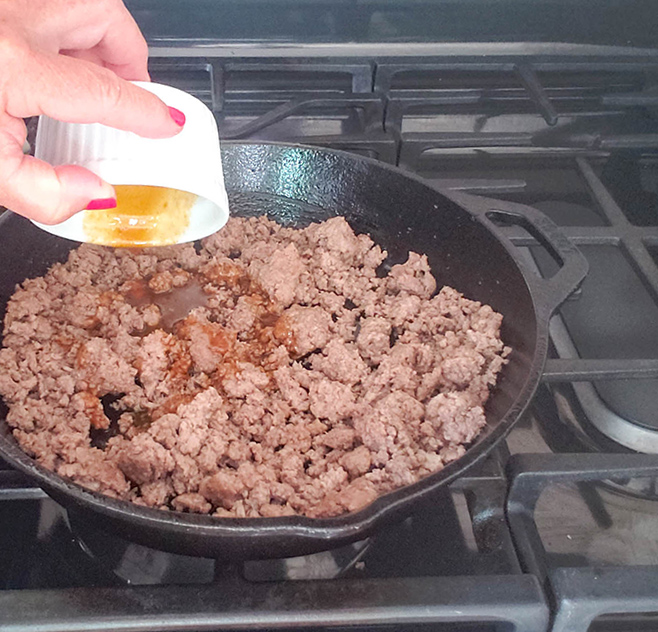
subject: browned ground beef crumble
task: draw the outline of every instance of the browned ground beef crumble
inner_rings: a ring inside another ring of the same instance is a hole
[[[0,352],[0,392],[9,407],[7,420],[21,446],[47,468],[87,488],[152,507],[239,517],[303,515],[321,517],[357,510],[385,492],[417,481],[462,455],[485,424],[483,406],[509,351],[499,337],[502,317],[487,306],[467,299],[446,286],[439,293],[425,257],[411,252],[407,261],[379,279],[375,271],[387,255],[365,235],[356,236],[342,217],[297,230],[283,227],[267,219],[231,219],[225,228],[205,241],[199,253],[192,245],[133,251],[83,245],[70,253],[67,263],[54,265],[44,277],[25,281],[12,298],[5,318],[4,347]]]

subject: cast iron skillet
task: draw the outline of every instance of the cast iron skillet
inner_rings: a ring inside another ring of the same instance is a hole
[[[472,299],[488,303],[504,316],[502,339],[514,349],[486,408],[487,427],[462,458],[418,483],[387,494],[357,513],[326,519],[298,517],[251,519],[223,519],[148,509],[97,494],[70,483],[39,466],[18,447],[0,413],[0,457],[35,480],[49,495],[79,518],[116,534],[152,547],[185,554],[223,558],[284,557],[311,553],[363,538],[385,524],[405,517],[419,504],[486,455],[511,428],[529,403],[540,379],[547,351],[549,316],[581,283],[588,269],[584,256],[563,237],[553,223],[533,208],[478,197],[433,189],[421,180],[392,167],[346,153],[299,146],[272,144],[225,144],[223,150],[225,177],[234,215],[268,215],[284,224],[297,226],[343,214],[356,231],[366,232],[390,253],[388,265],[404,261],[409,250],[426,253],[440,286],[448,283]],[[15,285],[28,277],[42,275],[53,262],[64,260],[73,243],[49,235],[18,216],[7,212],[0,220],[0,308],[3,312]],[[521,225],[552,253],[560,268],[550,280],[543,280],[527,270],[520,256],[496,225],[504,222]]]

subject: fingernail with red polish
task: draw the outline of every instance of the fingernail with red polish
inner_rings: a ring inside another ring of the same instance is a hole
[[[174,121],[179,127],[184,127],[186,120],[186,118],[183,112],[173,107],[169,107],[169,112],[171,117]]]
[[[117,204],[116,198],[103,198],[101,199],[95,199],[89,202],[89,203],[86,207],[87,210],[105,210],[109,209],[116,208]]]

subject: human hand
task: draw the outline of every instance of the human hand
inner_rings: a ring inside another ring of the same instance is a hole
[[[44,114],[59,120],[75,123],[101,123],[151,138],[162,138],[176,135],[184,123],[184,115],[177,110],[170,109],[156,96],[132,84],[127,80],[148,80],[147,63],[147,46],[136,24],[120,0],[0,0],[0,204],[26,217],[48,224],[58,223],[86,207],[109,208],[116,204],[113,187],[88,170],[73,164],[55,167],[22,153],[27,131],[23,118]]]

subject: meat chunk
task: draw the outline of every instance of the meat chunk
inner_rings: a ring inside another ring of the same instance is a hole
[[[84,388],[91,390],[96,390],[102,393],[126,393],[134,390],[137,371],[123,358],[117,355],[111,348],[107,340],[100,338],[92,338],[80,346],[76,358],[76,368],[80,377],[79,379]]]
[[[481,406],[475,405],[467,394],[459,393],[441,393],[432,398],[426,406],[425,416],[440,432],[446,442],[455,443],[468,443],[473,440],[486,423],[484,412]]]
[[[85,413],[85,415],[89,418],[91,426],[96,429],[105,429],[109,428],[110,420],[105,414],[101,400],[91,392],[85,391],[74,394],[71,399],[71,403],[74,408]]]
[[[460,388],[465,387],[479,375],[485,363],[485,359],[481,354],[474,350],[466,348],[460,352],[460,355],[448,358],[444,360],[441,366],[442,374],[445,379]]]
[[[334,217],[316,226],[315,234],[314,236],[317,241],[319,246],[327,251],[338,255],[350,265],[358,255],[364,253],[364,245],[355,234],[347,222],[343,217]],[[368,245],[366,242],[366,252]]]
[[[154,275],[148,282],[148,287],[156,293],[163,293],[171,291],[174,286],[174,276],[170,270],[165,270]]]
[[[339,339],[333,339],[328,342],[321,355],[314,356],[312,360],[312,368],[325,374],[329,379],[342,382],[346,384],[353,385],[365,379],[369,372],[367,366],[361,357],[358,348],[353,344],[346,343]]]
[[[347,452],[341,457],[339,462],[346,470],[351,477],[355,478],[367,473],[371,466],[371,459],[370,452],[366,446],[360,445],[353,450]]]
[[[274,329],[274,335],[281,344],[285,345],[294,357],[302,357],[326,345],[331,335],[330,331],[332,323],[331,315],[319,307],[305,307],[294,305],[283,313],[277,322]]]
[[[235,334],[219,324],[209,321],[198,314],[194,314],[187,317],[180,325],[178,335],[185,340],[189,341],[188,350],[195,367],[201,372],[212,373],[225,358],[232,353],[235,346]]]
[[[172,506],[178,511],[185,512],[183,511],[205,514],[211,512],[212,506],[200,493],[185,493],[175,497],[172,501]]]
[[[141,434],[134,437],[118,454],[118,466],[128,479],[139,485],[160,479],[173,470],[175,464],[171,454],[165,447],[146,434]]]
[[[139,369],[138,376],[143,388],[144,394],[149,401],[158,403],[174,393],[182,391],[183,384],[187,379],[192,362],[191,356],[183,343],[172,335],[160,330],[156,330],[143,339],[135,363]]]
[[[247,332],[254,327],[261,311],[259,303],[253,296],[240,296],[237,300],[236,306],[230,315],[228,323],[229,328],[239,333]]]
[[[309,392],[310,410],[317,418],[335,421],[349,416],[352,412],[355,398],[353,392],[349,386],[342,383],[324,379],[312,382]]]
[[[325,434],[321,435],[318,442],[335,450],[348,450],[352,447],[356,434],[353,428],[344,425],[340,426],[335,426]]]
[[[199,490],[201,495],[213,504],[230,510],[237,500],[241,498],[243,486],[237,474],[229,471],[221,471],[214,475],[203,480]]]
[[[362,477],[355,480],[347,486],[341,494],[340,501],[346,511],[353,512],[358,510],[369,504],[376,499],[379,494],[374,484],[366,478]]]
[[[261,390],[268,386],[270,379],[266,372],[259,368],[249,363],[241,363],[236,367],[237,371],[223,379],[222,383],[224,390],[230,397],[237,398],[245,397],[250,394]]]
[[[308,397],[308,392],[295,377],[291,367],[279,367],[274,373],[274,375],[278,389],[287,402],[289,402],[293,409],[297,411],[304,411],[308,409],[309,402]]]
[[[299,254],[295,245],[291,243],[284,248],[275,250],[264,262],[254,261],[250,264],[250,272],[253,277],[272,299],[284,307],[290,306],[294,300],[297,283],[304,266]]]
[[[426,256],[410,252],[407,262],[403,264],[393,266],[388,278],[388,287],[391,292],[405,292],[416,295],[426,299],[430,298],[436,289],[436,281],[433,276]]]
[[[372,364],[378,364],[390,350],[390,339],[392,328],[390,322],[383,318],[379,317],[372,317],[364,319],[360,324],[360,330],[357,339],[357,345],[362,356]]]

